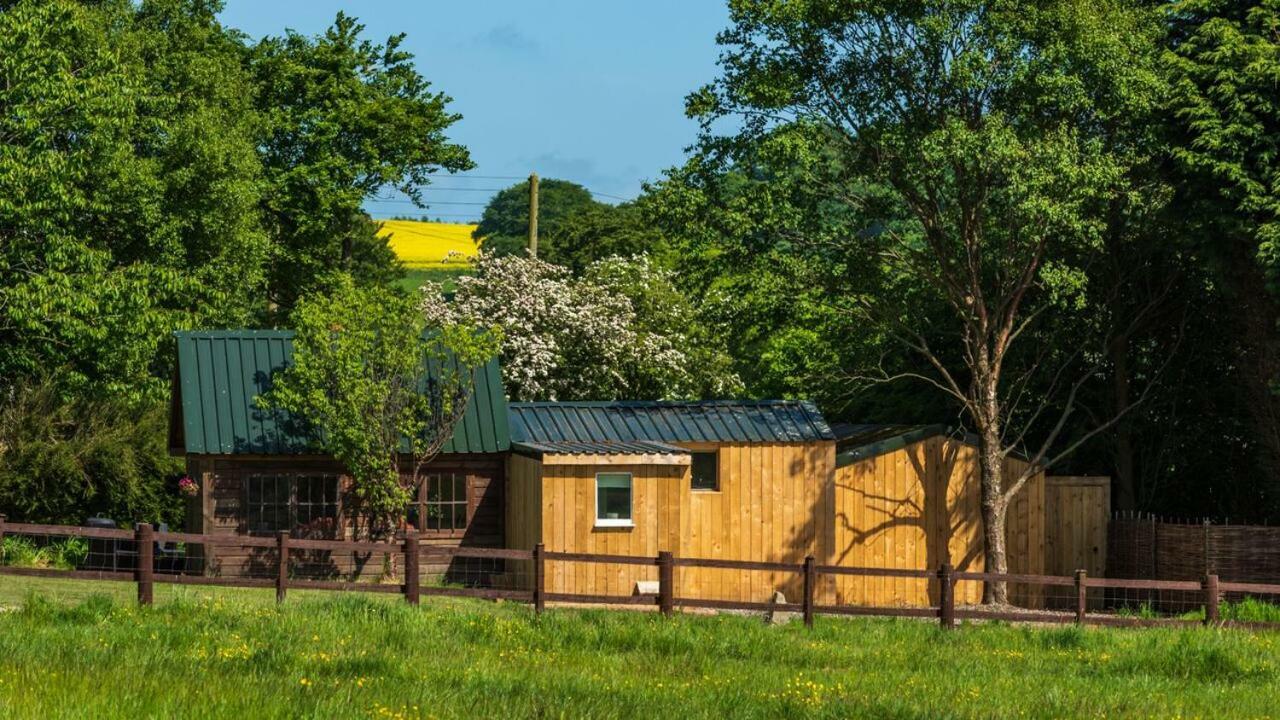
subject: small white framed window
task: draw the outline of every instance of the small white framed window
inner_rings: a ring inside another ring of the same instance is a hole
[[[600,527],[633,527],[632,508],[632,473],[597,473],[596,478],[596,515],[595,526]]]

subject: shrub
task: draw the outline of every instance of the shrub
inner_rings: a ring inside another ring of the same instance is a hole
[[[0,548],[0,564],[9,566],[22,567],[49,568],[69,570],[78,568],[88,556],[88,542],[81,538],[69,538],[40,546],[30,538],[10,535],[5,537]]]
[[[92,400],[68,399],[50,382],[38,382],[19,388],[7,402],[0,401],[0,512],[15,521],[81,525],[88,516],[104,515],[122,522],[144,521],[178,523],[184,506],[175,486],[183,468],[180,459],[169,456],[167,445],[167,406],[163,403],[136,406],[118,398]]]

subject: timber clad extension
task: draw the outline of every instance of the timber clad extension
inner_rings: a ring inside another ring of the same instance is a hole
[[[508,546],[529,547],[540,541],[550,551],[646,555],[668,550],[677,556],[800,563],[807,554],[822,559],[831,556],[833,530],[829,512],[836,437],[812,403],[795,401],[609,402],[515,403],[510,405],[513,452],[508,475]],[[801,580],[792,573],[680,567],[676,571],[676,585],[690,597],[750,601],[767,600],[778,590],[796,598]],[[579,564],[547,563],[548,592],[630,594],[640,581],[657,581],[657,568],[622,565],[587,568]],[[618,474],[630,476],[631,523],[621,525],[599,514],[600,482]],[[692,465],[698,455],[715,471],[714,489],[693,489]],[[531,452],[558,443],[591,444],[596,454]],[[667,447],[630,448],[635,442],[658,443]],[[603,467],[595,458],[611,458]]]

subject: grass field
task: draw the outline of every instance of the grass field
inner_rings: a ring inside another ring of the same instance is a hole
[[[451,268],[430,268],[406,269],[404,278],[400,282],[400,286],[409,291],[417,290],[429,282],[442,284],[444,292],[448,293],[454,290],[456,279],[471,272],[470,268],[449,267]]]
[[[811,632],[798,623],[772,627],[742,616],[689,616],[665,619],[650,613],[553,609],[538,619],[526,607],[465,601],[427,601],[415,610],[394,597],[295,593],[278,609],[268,591],[157,588],[157,606],[143,609],[132,605],[132,585],[0,578],[0,605],[21,597],[21,609],[0,614],[0,716],[8,718],[65,717],[390,717],[878,717],[905,718],[988,717],[1269,717],[1280,707],[1280,649],[1274,635],[1209,629],[1094,630],[1025,628],[991,625],[944,632],[929,622],[819,618]]]

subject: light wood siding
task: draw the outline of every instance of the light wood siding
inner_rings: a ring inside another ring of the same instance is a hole
[[[688,500],[688,530],[677,554],[684,557],[800,563],[811,553],[821,565],[831,559],[834,540],[831,509],[834,496],[832,485],[835,449],[832,441],[802,444],[757,444],[719,445],[680,443],[682,447],[696,451],[716,450],[719,481],[719,491],[692,491],[686,482],[683,491]],[[775,591],[782,591],[789,601],[799,601],[802,582],[799,573],[687,568],[676,569],[676,594],[699,598],[762,601],[771,599]]]
[[[985,568],[976,449],[963,443],[936,436],[837,469],[835,475],[835,537],[834,564],[845,566],[909,569],[935,569],[946,559],[957,569],[979,571]],[[1007,532],[1011,572],[1042,573],[1044,568],[1043,473],[1031,478],[1010,508]],[[835,580],[836,601],[845,604],[888,605],[929,605],[937,602],[937,583],[923,579],[895,578],[841,577]],[[982,583],[967,580],[956,585],[956,603],[973,603],[981,600]],[[1016,586],[1010,588],[1013,601],[1036,607],[1041,597],[1039,589]],[[1006,476],[1011,478],[1027,467],[1020,461],[1011,459],[1006,462]]]
[[[1045,573],[1052,575],[1072,575],[1078,569],[1083,569],[1092,577],[1106,577],[1106,567],[1108,522],[1110,517],[1110,479],[1105,477],[1051,476],[1045,478]],[[1103,589],[1090,590],[1090,603],[1100,605],[1103,601]],[[1052,603],[1056,606],[1067,606],[1067,599]]]
[[[540,497],[530,493],[523,502],[538,501],[536,511],[514,512],[510,517],[523,514],[528,523],[519,533],[535,527],[540,528],[542,542],[548,551],[644,556],[654,557],[661,551],[676,551],[679,546],[685,504],[681,501],[690,481],[688,465],[547,465],[519,471],[532,479],[536,471]],[[638,580],[657,580],[657,567],[557,561],[546,561],[545,568],[547,593],[631,595]],[[596,476],[599,472],[632,474],[632,527],[596,527],[595,522]],[[513,455],[513,467],[538,462]]]
[[[961,442],[935,437],[836,469],[834,443],[713,445],[683,444],[688,450],[717,452],[719,491],[692,491],[687,467],[642,465],[599,466],[543,465],[535,459],[511,456],[507,514],[509,546],[526,550],[541,540],[548,550],[651,556],[668,549],[683,557],[799,563],[811,553],[819,564],[885,568],[936,569],[946,558],[959,570],[985,570],[976,449]],[[677,567],[676,596],[764,602],[780,591],[793,602],[801,597],[800,573],[732,570]],[[816,593],[819,604],[928,605],[937,601],[937,583],[922,579],[823,576]],[[1011,572],[1039,574],[1045,571],[1044,479],[1040,472],[1029,480],[1010,508],[1007,533]],[[547,562],[547,591],[589,594],[631,594],[636,580],[657,578],[654,568]],[[633,473],[634,529],[594,528],[594,475],[603,470]],[[1010,587],[1012,601],[1033,608],[1043,603],[1042,589],[1015,585]],[[983,584],[968,580],[957,584],[957,603],[980,602]],[[1005,473],[1011,480],[1026,464],[1010,459]]]

